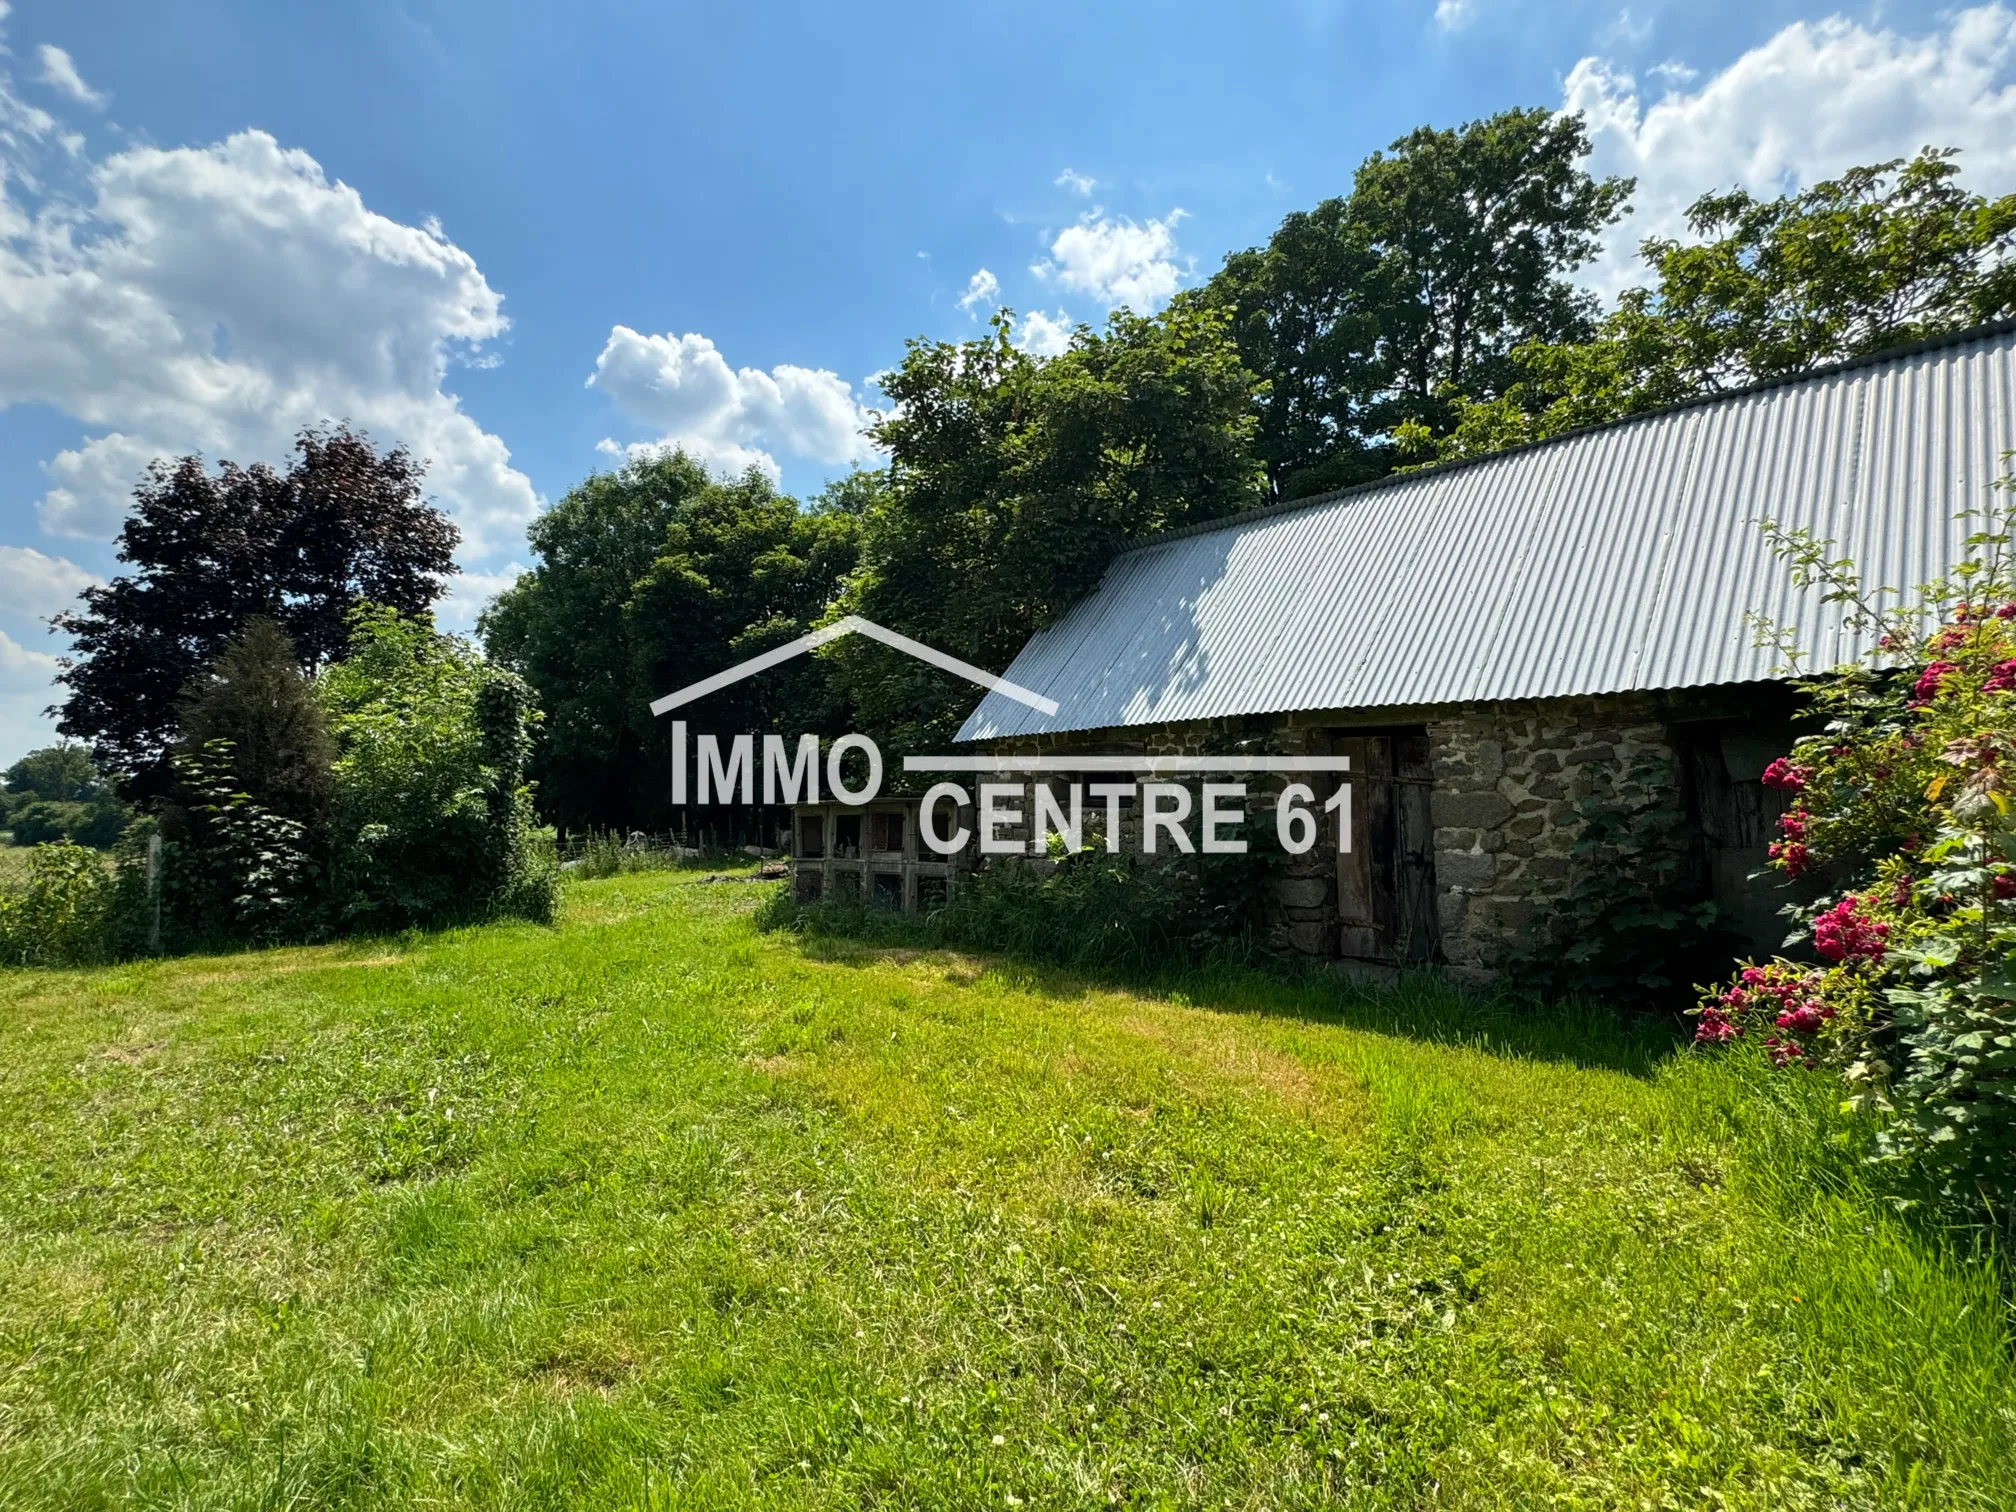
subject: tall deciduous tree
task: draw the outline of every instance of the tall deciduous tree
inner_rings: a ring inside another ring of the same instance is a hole
[[[1647,239],[1642,248],[1654,285],[1629,290],[1590,341],[1533,341],[1512,355],[1520,378],[1497,397],[1479,395],[1457,405],[1458,425],[1446,438],[1417,431],[1408,438],[1421,460],[1473,455],[1763,380],[1796,375],[1838,361],[2016,313],[2016,193],[1990,199],[1961,188],[1954,151],[1927,149],[1916,157],[1857,168],[1796,195],[1761,202],[1741,190],[1706,196],[1691,206],[1688,219],[1697,241]]]
[[[1509,355],[1522,342],[1579,340],[1595,323],[1596,301],[1563,276],[1595,256],[1600,231],[1624,214],[1632,180],[1592,178],[1580,165],[1589,145],[1581,118],[1517,108],[1449,131],[1423,127],[1360,165],[1350,194],[1288,217],[1266,247],[1236,254],[1194,299],[1231,309],[1241,352],[1249,368],[1267,380],[1258,440],[1275,494],[1292,498],[1380,475],[1394,463],[1388,434],[1404,423],[1441,435],[1455,395],[1493,395],[1516,376]]]
[[[58,680],[70,690],[59,708],[61,732],[90,740],[102,764],[121,771],[139,792],[157,792],[165,775],[163,755],[176,734],[179,698],[256,616],[270,619],[289,637],[304,668],[316,669],[341,653],[347,612],[365,601],[421,614],[441,595],[458,538],[454,525],[421,497],[423,468],[402,448],[379,454],[363,434],[341,428],[303,431],[288,471],[222,462],[213,476],[196,456],[155,463],[135,495],[135,507],[119,538],[119,559],[135,569],[83,594],[83,607],[54,619],[75,641]]]
[[[665,724],[649,714],[649,700],[803,633],[815,623],[855,563],[858,518],[876,490],[871,474],[843,480],[806,511],[754,472],[729,482],[712,480],[697,462],[676,452],[587,479],[532,525],[530,540],[541,561],[487,610],[480,625],[490,656],[524,675],[548,713],[533,765],[545,813],[568,826],[663,823],[666,803]],[[692,712],[713,731],[820,729],[836,724],[836,705],[815,664],[799,662],[712,696]]]
[[[1032,631],[1052,622],[1097,582],[1115,550],[1158,530],[1233,513],[1264,500],[1263,477],[1253,451],[1255,379],[1239,359],[1225,312],[1185,301],[1152,320],[1119,311],[1102,334],[1081,328],[1064,354],[1042,361],[1011,345],[1009,313],[997,316],[990,336],[957,345],[917,340],[882,386],[895,405],[874,435],[891,456],[886,494],[864,516],[862,564],[845,607],[985,667],[1004,668]],[[878,647],[840,642],[831,656],[865,726],[907,745],[945,737],[972,702],[972,689]]]

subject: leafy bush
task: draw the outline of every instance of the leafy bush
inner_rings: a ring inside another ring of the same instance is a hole
[[[174,943],[182,947],[238,941],[269,943],[318,933],[324,899],[319,895],[322,872],[314,853],[318,839],[303,822],[273,812],[236,784],[238,760],[233,741],[219,738],[174,757],[178,803],[172,813],[177,840],[165,876]]]
[[[1886,605],[1887,590],[1865,591],[1849,563],[1828,558],[1826,544],[1798,532],[1774,536],[1801,583],[1821,583],[1830,601],[1848,604],[1851,623],[1878,631],[1878,645],[1866,661],[1811,686],[1826,726],[1765,772],[1765,782],[1797,795],[1771,848],[1772,865],[1793,878],[1826,865],[1855,883],[1804,912],[1814,960],[1749,964],[1698,1007],[1697,1041],[1714,1045],[1755,1038],[1774,1064],[1787,1068],[1835,1067],[1850,1083],[1853,1103],[1883,1115],[1875,1153],[1949,1208],[1981,1215],[2002,1210],[2016,1145],[2016,789],[2016,593],[2008,519],[1998,509],[1967,542],[1969,556],[1949,580],[1925,586],[1911,603]]]
[[[1253,960],[1278,954],[1268,913],[1273,881],[1285,862],[1270,823],[1250,816],[1239,829],[1226,828],[1227,839],[1243,834],[1249,844],[1246,854],[1144,855],[1106,852],[1101,841],[1072,854],[1055,845],[1048,859],[1002,858],[960,880],[947,904],[915,924],[866,906],[828,902],[802,909],[781,889],[764,916],[769,927],[810,927],[854,934],[913,934],[931,943],[1004,952],[1081,969],[1110,968],[1139,971],[1228,959]]]
[[[57,843],[71,843],[98,850],[108,850],[116,843],[131,817],[124,806],[109,798],[90,802],[62,802],[31,798],[9,808],[7,821],[15,844],[24,846]]]
[[[131,817],[97,769],[87,748],[76,742],[64,741],[30,752],[7,768],[0,797],[0,812],[16,846],[68,842],[103,850],[114,846]]]
[[[353,613],[349,655],[323,672],[319,687],[337,745],[331,841],[331,883],[338,928],[384,930],[506,913],[548,920],[557,903],[557,873],[549,848],[536,843],[524,770],[532,714],[526,686],[515,676],[488,665],[466,643],[389,610],[367,607]]]
[[[0,893],[0,964],[16,966],[81,964],[99,960],[109,954],[107,923],[112,911],[116,882],[101,853],[78,845],[57,843],[37,846],[30,859],[29,879],[25,887]]]

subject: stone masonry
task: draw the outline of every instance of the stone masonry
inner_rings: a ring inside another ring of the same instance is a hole
[[[1590,790],[1585,768],[1614,775],[1651,756],[1677,773],[1675,750],[1657,700],[1644,694],[1524,702],[1367,711],[1327,711],[1085,732],[994,742],[1002,752],[1199,754],[1258,736],[1284,754],[1324,751],[1332,736],[1409,726],[1429,732],[1433,777],[1431,800],[1436,897],[1443,956],[1450,976],[1474,984],[1488,983],[1530,934],[1541,906],[1566,894],[1574,882],[1573,846],[1581,829],[1575,806]],[[1326,826],[1323,843],[1291,863],[1275,890],[1281,933],[1293,947],[1312,956],[1337,955],[1336,856]],[[1269,807],[1255,783],[1255,811]]]

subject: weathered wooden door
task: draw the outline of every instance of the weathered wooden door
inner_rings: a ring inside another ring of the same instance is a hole
[[[1361,735],[1339,731],[1331,738],[1332,751],[1351,758],[1351,773],[1341,780],[1351,785],[1352,844],[1337,855],[1338,952],[1341,956],[1404,965],[1426,965],[1440,958],[1440,946],[1430,802],[1433,775],[1425,730]]]

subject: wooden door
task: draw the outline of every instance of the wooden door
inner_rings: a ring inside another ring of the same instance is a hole
[[[1430,802],[1432,775],[1426,732],[1417,730],[1370,734],[1338,732],[1331,741],[1333,752],[1351,757],[1351,772],[1340,780],[1351,784],[1351,846],[1337,854],[1338,951],[1341,956],[1405,965],[1425,965],[1440,958],[1439,921],[1434,875],[1433,830]]]

